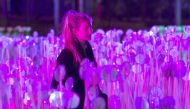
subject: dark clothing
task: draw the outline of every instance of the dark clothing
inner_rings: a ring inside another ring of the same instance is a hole
[[[74,57],[72,53],[69,49],[65,48],[65,50],[64,48],[58,57],[57,60],[57,65],[56,63],[57,67],[59,65],[64,65],[66,69],[66,74],[64,80],[62,81],[63,85],[68,77],[72,77],[74,81],[74,85],[78,83],[79,82],[83,83],[82,82],[84,81],[80,79],[78,71],[79,71],[79,69],[80,63],[78,63],[74,62]],[[94,62],[96,66],[97,66],[93,53],[91,46],[88,41],[87,43],[86,41],[85,45],[86,45],[85,51],[82,47],[82,45],[78,44],[76,44],[76,49],[77,51],[80,55],[81,60],[85,59],[83,58],[87,58],[91,61]],[[51,87],[53,88],[57,88],[58,84],[60,83],[58,82],[54,79],[54,76],[52,82]]]
[[[66,74],[64,80],[63,78],[62,84],[64,85],[68,77],[72,77],[74,81],[74,85],[72,89],[72,91],[78,94],[80,98],[80,103],[77,109],[83,109],[84,105],[85,95],[85,87],[84,82],[79,76],[79,68],[80,64],[75,62],[74,61],[74,57],[71,51],[65,48],[65,50],[64,48],[58,57],[57,60],[57,66],[61,64],[65,66],[66,70]],[[76,49],[77,51],[80,55],[81,60],[85,59],[83,58],[88,58],[92,63],[93,61],[96,67],[97,65],[97,64],[94,57],[91,45],[86,40],[85,45],[85,49],[83,49],[82,45],[80,43],[76,43]],[[56,81],[54,77],[53,77],[51,85],[52,88],[57,88],[59,82]]]

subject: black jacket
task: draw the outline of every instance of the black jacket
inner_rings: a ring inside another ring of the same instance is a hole
[[[65,66],[66,70],[66,74],[65,77],[62,82],[64,84],[66,80],[68,77],[72,77],[74,80],[74,85],[78,84],[77,83],[77,82],[82,81],[79,76],[79,69],[80,63],[78,63],[74,62],[74,57],[71,51],[65,48],[66,49],[63,49],[57,59],[57,64],[56,64],[57,66],[61,64]],[[74,44],[76,45],[76,49],[80,56],[81,60],[85,59],[83,58],[87,58],[91,61],[94,62],[95,66],[97,66],[97,64],[95,60],[91,45],[90,45],[88,41],[86,41],[85,44],[85,49],[83,49],[81,44],[79,43]],[[51,83],[51,88],[57,88],[57,87],[59,83],[59,82],[55,80],[54,75]]]
[[[78,94],[80,98],[80,103],[77,109],[83,109],[84,107],[85,94],[85,90],[84,81],[80,79],[79,74],[79,69],[80,63],[75,63],[74,61],[74,57],[71,51],[67,49],[63,49],[59,56],[58,55],[57,62],[57,66],[61,64],[65,66],[66,70],[66,74],[64,79],[62,80],[62,84],[64,85],[66,80],[68,77],[72,77],[74,80],[74,85],[72,89],[72,91]],[[85,45],[85,49],[83,49],[82,45],[79,44],[81,43],[75,43],[77,52],[80,54],[80,57],[82,61],[84,58],[88,58],[91,62],[95,62],[94,63],[97,68],[97,64],[95,60],[91,45],[86,40]],[[98,87],[99,91],[99,96],[103,97],[105,99],[106,103],[106,109],[108,109],[108,107],[107,102],[108,104],[108,99],[107,95],[103,94]],[[57,88],[59,82],[55,80],[54,75],[51,84],[51,88]]]

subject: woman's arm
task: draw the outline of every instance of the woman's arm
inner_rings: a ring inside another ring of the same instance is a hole
[[[87,49],[86,47],[86,52],[88,57],[90,61],[94,62],[95,66],[97,67],[97,63],[95,59],[93,51],[91,46],[89,42],[87,41],[86,40]]]
[[[56,68],[60,65],[64,65],[66,69],[66,74],[67,73],[68,67],[69,64],[70,66],[72,59],[71,61],[71,56],[70,52],[66,49],[63,49],[62,51],[57,58],[56,64]],[[51,84],[51,88],[52,88],[56,89],[59,83],[60,82],[56,81],[54,75],[53,76]],[[64,75],[66,76],[68,74]]]

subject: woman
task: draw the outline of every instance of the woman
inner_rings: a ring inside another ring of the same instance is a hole
[[[74,85],[72,89],[72,91],[78,94],[80,98],[80,103],[78,107],[76,108],[81,109],[85,108],[84,107],[85,93],[85,87],[84,82],[79,76],[79,69],[80,63],[84,58],[88,58],[92,63],[93,61],[96,67],[97,65],[97,64],[95,60],[91,46],[88,41],[91,39],[92,29],[92,19],[88,16],[86,14],[77,12],[75,11],[68,11],[63,20],[62,31],[65,41],[65,47],[60,54],[57,59],[57,66],[61,64],[65,66],[66,70],[66,74],[65,77],[62,82],[64,84],[66,80],[68,77],[72,77],[74,81]],[[59,82],[55,80],[54,76],[52,82],[51,87],[56,89],[59,83]],[[107,101],[107,97],[105,95],[101,97],[104,97]],[[100,95],[102,94],[100,91]]]

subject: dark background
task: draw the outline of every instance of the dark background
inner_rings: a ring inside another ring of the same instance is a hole
[[[31,26],[33,31],[38,31],[41,35],[46,35],[51,28],[55,29],[57,34],[59,34],[60,23],[63,16],[67,10],[72,9],[87,13],[93,17],[93,29],[102,28],[105,30],[116,28],[120,28],[124,30],[130,28],[135,30],[142,29],[147,29],[154,25],[185,25],[190,24],[190,0],[0,0],[0,26],[3,27],[15,26],[19,25],[24,26]],[[56,7],[55,3],[57,1],[58,5]],[[57,15],[54,13],[57,12]]]

